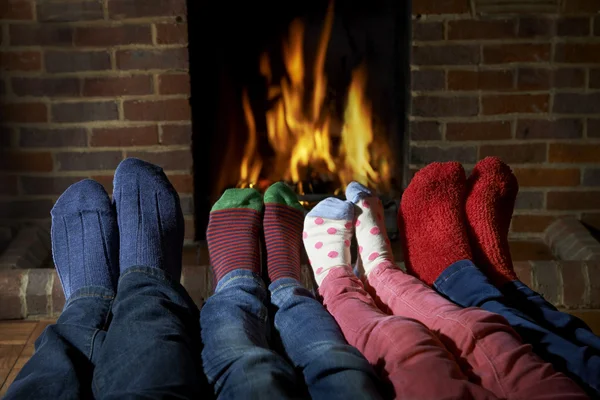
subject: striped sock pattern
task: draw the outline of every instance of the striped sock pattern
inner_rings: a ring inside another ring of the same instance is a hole
[[[258,241],[261,223],[261,214],[257,210],[246,208],[231,208],[211,211],[207,234],[207,240],[211,263],[216,284],[226,274],[237,269],[245,269],[260,274],[260,252]]]
[[[303,215],[302,211],[284,204],[270,203],[265,204],[265,213],[263,223],[264,232],[267,251],[267,259],[268,275],[271,282],[281,278],[293,278],[300,281],[301,273],[300,255],[302,243]]]

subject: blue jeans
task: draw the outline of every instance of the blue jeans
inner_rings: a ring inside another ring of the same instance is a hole
[[[220,280],[213,296],[208,299],[201,312],[202,337],[204,345],[202,356],[205,372],[218,397],[227,399],[248,398],[297,398],[336,399],[379,398],[378,381],[371,366],[355,348],[347,344],[338,326],[320,303],[297,280],[286,278],[277,280],[269,286],[270,298],[261,277],[249,271],[237,270],[229,273]],[[270,310],[273,306],[275,332],[270,330]],[[286,353],[287,360],[274,350],[280,347]]]
[[[502,315],[520,335],[524,342],[531,344],[534,351],[543,359],[553,364],[556,369],[566,373],[579,383],[591,394],[600,395],[600,341],[582,321],[558,310],[521,282],[511,282],[501,291],[489,282],[486,276],[470,260],[461,260],[448,267],[434,282],[434,288],[452,301],[464,307],[478,307]]]
[[[135,267],[128,270],[120,279],[116,297],[103,288],[93,287],[83,288],[72,294],[56,324],[49,326],[37,340],[35,353],[22,369],[6,394],[6,399],[62,399],[99,398],[119,399],[128,398],[198,398],[203,393],[210,393],[201,372],[199,333],[199,311],[180,284],[172,282],[161,270],[145,267]]]

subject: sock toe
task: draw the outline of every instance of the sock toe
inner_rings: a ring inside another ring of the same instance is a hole
[[[211,212],[216,211],[235,208],[243,208],[252,209],[256,211],[261,211],[263,207],[263,200],[259,192],[252,188],[246,188],[244,189],[227,189],[216,203],[212,206]]]
[[[365,186],[357,182],[353,181],[347,187],[345,193],[347,200],[353,203],[357,203],[361,199],[367,197],[373,196],[373,193]]]
[[[102,212],[108,212],[112,213],[112,206],[107,193],[102,185],[95,181],[90,179],[85,179],[70,186],[59,198],[56,202],[51,211],[51,215],[59,215],[75,213],[82,211],[91,211],[96,210]]]
[[[267,204],[271,203],[275,203],[288,206],[296,209],[304,213],[304,209],[299,202],[296,194],[290,187],[283,182],[277,182],[269,187],[264,194],[264,203]]]
[[[337,220],[352,220],[354,216],[353,204],[337,198],[331,197],[325,199],[317,204],[307,215],[306,217],[316,218],[321,217]]]

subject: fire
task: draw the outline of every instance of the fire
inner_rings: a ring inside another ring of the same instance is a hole
[[[278,82],[274,82],[269,56],[265,53],[260,58],[260,71],[267,81],[269,101],[272,105],[265,115],[268,141],[275,154],[275,159],[268,171],[263,170],[263,162],[257,149],[257,136],[255,119],[253,115],[247,93],[243,94],[243,109],[249,133],[240,170],[240,187],[255,184],[261,174],[272,180],[284,180],[295,183],[300,183],[313,173],[335,177],[344,188],[350,181],[355,180],[371,187],[384,188],[389,182],[389,166],[387,160],[387,146],[378,142],[373,129],[371,106],[365,95],[367,71],[364,65],[354,70],[348,90],[346,106],[341,131],[332,132],[335,117],[326,108],[326,96],[327,80],[324,71],[327,49],[333,26],[334,15],[333,1],[329,5],[320,38],[312,73],[313,84],[312,93],[306,84],[305,67],[303,52],[304,24],[298,19],[290,24],[288,39],[283,42],[283,59],[287,74]],[[339,139],[339,148],[332,152],[332,135]]]

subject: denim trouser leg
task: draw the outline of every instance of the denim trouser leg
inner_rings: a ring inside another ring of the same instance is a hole
[[[198,398],[207,392],[207,387],[201,383],[199,311],[180,284],[170,280],[162,270],[146,267],[134,267],[127,270],[120,278],[117,294],[113,306],[113,317],[104,342],[93,377],[93,390],[97,398]]]
[[[295,367],[302,371],[312,398],[321,399],[355,399],[362,398],[375,399],[380,397],[377,387],[378,380],[371,366],[358,350],[348,344],[335,320],[307,289],[293,278],[281,278],[270,285],[271,302],[276,308],[274,323],[286,353]]]
[[[469,260],[461,260],[448,267],[434,282],[435,289],[456,303],[464,307],[479,307],[499,314],[506,318],[509,323],[520,335],[524,342],[531,344],[535,352],[543,359],[553,364],[556,369],[567,373],[581,384],[600,394],[600,359],[590,347],[577,344],[546,328],[513,306],[510,301],[494,286],[488,281],[486,276]]]
[[[103,287],[85,287],[72,294],[56,323],[47,327],[35,343],[35,352],[30,359],[23,367],[6,394],[6,399],[79,399],[92,398],[91,382],[93,373],[106,332],[107,320],[114,295]]]
[[[203,365],[210,384],[214,384],[214,392],[220,398],[228,399],[249,398],[266,398],[273,399],[306,396],[305,388],[292,366],[278,354],[270,349],[267,337],[269,323],[268,312],[265,302],[267,294],[263,281],[258,275],[246,270],[235,270],[222,277],[215,290],[215,294],[208,299],[201,312],[202,336],[204,347],[202,354]]]
[[[539,294],[520,281],[516,280],[508,283],[500,289],[513,306],[540,324],[567,339],[583,346],[588,346],[600,354],[600,337],[596,336],[587,325],[580,319],[567,313],[559,311]]]

